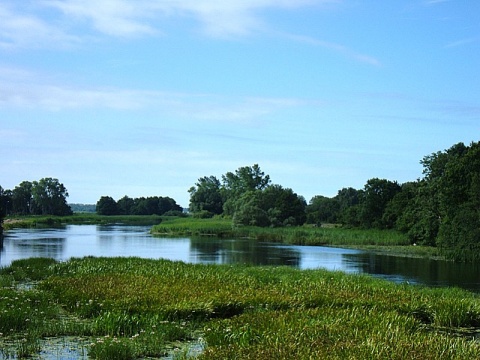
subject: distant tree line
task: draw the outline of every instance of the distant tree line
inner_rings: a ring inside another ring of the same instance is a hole
[[[68,205],[66,199],[69,195],[67,190],[64,185],[54,178],[43,178],[38,181],[23,181],[12,190],[5,190],[0,185],[0,212],[2,216],[9,215],[72,215],[72,210]]]
[[[440,151],[424,157],[420,162],[423,166],[423,177],[418,180],[401,184],[385,179],[373,178],[368,180],[362,189],[342,188],[335,197],[314,196],[307,205],[303,197],[299,196],[290,189],[271,184],[269,175],[265,175],[258,165],[240,168],[233,173],[229,172],[222,176],[221,180],[213,176],[199,178],[196,184],[189,189],[190,197],[189,210],[197,217],[210,217],[216,215],[232,215],[234,225],[280,226],[291,225],[334,223],[349,227],[362,228],[393,229],[407,234],[412,244],[420,244],[439,247],[450,257],[457,260],[470,260],[480,258],[480,143],[472,142],[469,146],[459,143],[444,151]]]
[[[69,204],[70,207],[74,213],[95,213],[96,211],[96,205],[94,204],[71,203],[70,203]]]
[[[178,216],[183,214],[183,208],[177,204],[175,200],[169,197],[164,197],[158,196],[148,197],[132,198],[125,196],[116,201],[110,196],[103,196],[97,201],[96,208],[97,214],[104,215],[176,215]]]

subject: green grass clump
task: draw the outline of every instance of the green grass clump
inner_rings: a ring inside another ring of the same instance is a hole
[[[152,233],[159,235],[205,236],[229,237],[237,235],[237,231],[233,228],[231,219],[217,217],[206,219],[201,219],[190,217],[182,217],[180,218],[172,218],[164,220],[161,224],[153,226]]]
[[[55,259],[49,258],[39,257],[35,258],[14,260],[11,265],[5,268],[0,268],[0,277],[11,275],[16,281],[37,281],[47,277],[50,271],[50,266],[56,263]]]
[[[352,275],[324,270],[302,270],[286,267],[265,267],[188,264],[181,262],[132,258],[100,258],[88,257],[50,265],[48,274],[34,290],[23,290],[13,287],[2,288],[1,304],[12,316],[0,312],[0,323],[12,321],[4,330],[5,338],[22,340],[29,332],[31,352],[40,337],[78,335],[89,338],[88,356],[99,359],[128,359],[163,356],[177,347],[175,358],[188,358],[188,343],[195,340],[205,348],[198,359],[404,359],[469,359],[480,358],[480,343],[472,339],[480,326],[480,298],[476,294],[458,289],[431,288],[393,283],[363,275]],[[34,302],[45,314],[40,315],[26,305],[15,313],[12,304],[17,302],[28,304]],[[30,332],[27,317],[35,323],[36,332]],[[50,306],[48,313],[44,306]]]
[[[339,246],[343,245],[362,246],[402,246],[411,245],[408,239],[405,235],[393,230],[359,229],[353,229],[338,227],[313,227],[309,226],[291,227],[281,227],[279,228],[267,227],[242,226],[238,227],[232,225],[232,220],[228,218],[216,217],[209,219],[200,219],[189,217],[184,218],[178,218],[166,219],[160,224],[152,227],[152,233],[158,235],[187,236],[198,236],[205,235],[221,237],[246,237],[263,241],[278,242],[299,245],[322,245]]]

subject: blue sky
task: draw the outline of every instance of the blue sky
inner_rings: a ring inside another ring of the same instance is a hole
[[[58,178],[70,192],[69,202],[94,203],[102,196],[171,196],[182,206],[188,207],[188,189],[202,176],[217,175],[258,163],[275,183],[292,189],[309,200],[316,195],[333,196],[343,187],[363,188],[367,180],[375,177],[404,182],[422,177],[421,158],[461,142],[480,141],[480,1],[439,0],[95,0],[1,0],[0,7],[0,186],[11,190],[22,181],[51,177]]]

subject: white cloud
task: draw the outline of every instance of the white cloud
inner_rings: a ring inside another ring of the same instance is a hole
[[[435,5],[441,3],[449,2],[451,0],[426,0],[425,3],[425,4],[430,5]]]
[[[52,44],[68,44],[79,41],[77,37],[68,35],[58,28],[36,16],[13,10],[13,7],[10,7],[5,4],[0,4],[0,48],[8,49],[22,47],[37,47],[52,46]]]
[[[152,5],[152,1],[143,1],[139,0],[135,1],[115,0],[45,0],[43,3],[50,7],[60,10],[67,18],[75,20],[85,20],[90,21],[95,29],[100,32],[112,36],[126,36],[152,34],[156,33],[156,29],[146,21],[151,15]]]
[[[311,37],[305,36],[289,34],[285,36],[290,39],[298,42],[305,43],[310,45],[317,46],[339,53],[345,56],[360,62],[375,66],[382,66],[381,62],[376,58],[372,56],[361,53],[351,49],[343,45],[322,40],[316,39]]]
[[[480,39],[479,38],[471,37],[473,38],[468,38],[462,39],[448,43],[446,46],[445,44],[445,48],[453,48],[462,46],[476,42]]]
[[[200,24],[201,31],[209,36],[220,37],[243,36],[267,26],[264,11],[270,9],[282,9],[286,10],[307,7],[318,7],[323,5],[339,3],[344,0],[175,0],[37,0],[22,0],[21,4],[13,0],[6,0],[5,4],[0,4],[0,48],[45,47],[62,47],[80,43],[86,39],[90,40],[96,34],[117,37],[126,37],[153,36],[160,34],[165,30],[164,25],[167,20],[192,19]]]
[[[177,117],[204,121],[251,122],[261,117],[286,108],[290,108],[309,104],[317,106],[322,105],[319,101],[291,98],[228,97],[223,95],[152,91],[112,87],[81,87],[59,83],[46,76],[33,73],[18,68],[0,67],[0,105],[4,107],[57,111],[94,108],[103,109],[111,109],[120,111],[139,110],[145,110],[171,114]]]

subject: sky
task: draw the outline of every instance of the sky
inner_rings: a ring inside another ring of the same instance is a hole
[[[473,0],[72,0],[0,0],[0,187],[13,190],[19,183],[49,177],[58,179],[69,190],[68,202],[94,204],[103,196],[124,197],[170,196],[182,206],[189,207],[189,189],[201,177],[213,175],[218,178],[241,167],[258,164],[274,183],[290,189],[308,200],[317,195],[332,197],[343,187],[363,188],[368,179],[379,178],[404,183],[422,178],[421,158],[463,141],[467,145],[480,139],[480,1]]]

